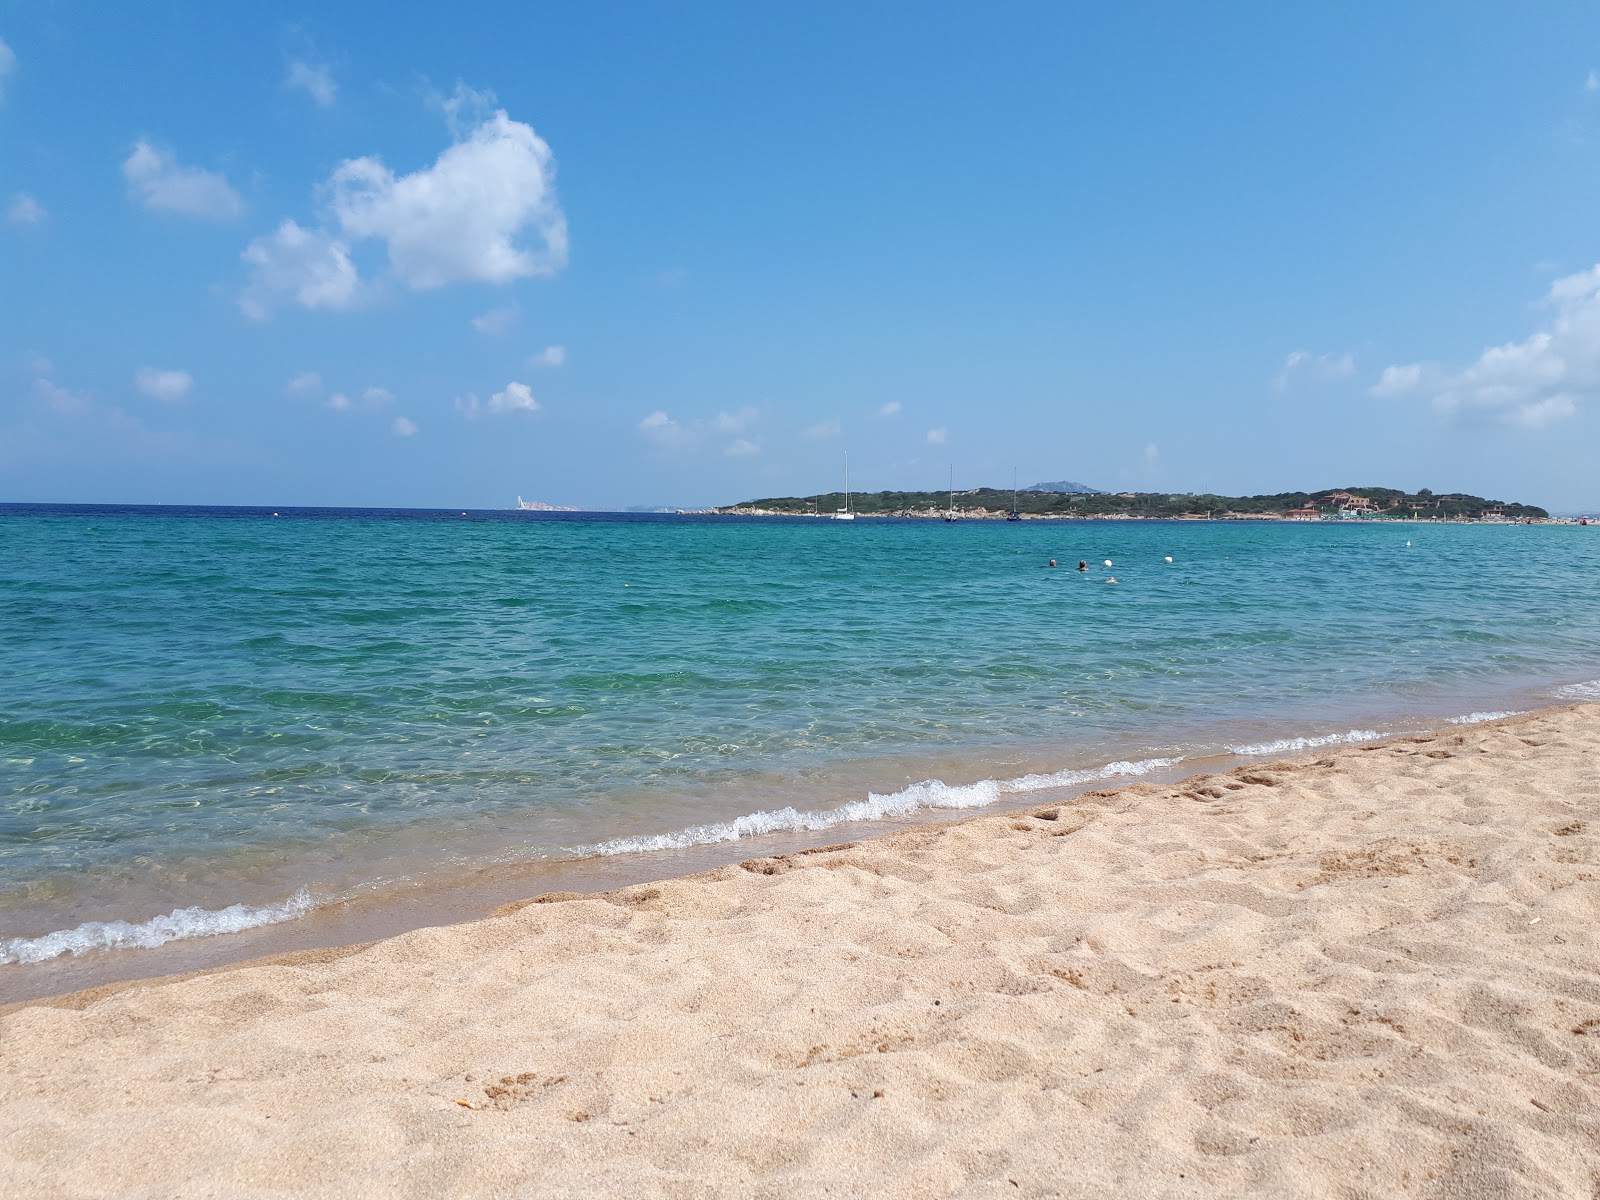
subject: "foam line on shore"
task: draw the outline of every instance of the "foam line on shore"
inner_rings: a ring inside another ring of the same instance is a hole
[[[1600,679],[1570,684],[1557,689],[1556,694],[1559,698],[1566,700],[1585,701],[1600,701]]]
[[[1278,739],[1270,742],[1227,746],[1230,752],[1243,756],[1257,756],[1299,753],[1327,746],[1353,744],[1375,740],[1394,735],[1373,730],[1352,729],[1344,733],[1334,733]]]
[[[1492,711],[1474,712],[1459,716],[1449,718],[1449,723],[1453,725],[1469,725],[1516,716],[1525,715],[1526,710],[1510,710],[1508,711]]]
[[[184,908],[137,923],[122,920],[85,922],[74,928],[38,936],[0,939],[0,964],[34,965],[65,955],[77,956],[92,951],[122,949],[150,949],[175,941],[214,936],[285,922],[303,916],[316,907],[308,891],[302,890],[282,903],[265,906],[232,905],[219,911],[194,907]]]
[[[881,795],[869,792],[868,797],[829,809],[804,811],[793,807],[749,813],[729,821],[703,824],[666,833],[619,838],[572,849],[571,854],[609,856],[678,849],[729,842],[770,833],[823,831],[847,824],[909,816],[919,811],[973,809],[992,805],[1004,795],[1067,787],[1121,777],[1139,776],[1183,761],[1181,757],[1118,761],[1090,770],[1068,770],[1047,774],[1032,774],[1008,780],[987,779],[964,785],[949,785],[940,780],[921,781],[897,792]]]

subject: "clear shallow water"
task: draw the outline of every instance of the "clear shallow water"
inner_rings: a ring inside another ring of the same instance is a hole
[[[1149,522],[854,522],[285,510],[12,508],[0,506],[0,962],[230,931],[431,871],[588,853],[619,854],[905,815],[921,807],[964,808],[1215,752],[1279,753],[1515,707],[1600,674],[1600,541],[1594,528]]]

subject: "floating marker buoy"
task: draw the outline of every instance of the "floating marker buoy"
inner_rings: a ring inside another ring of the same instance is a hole
[[[1113,566],[1112,560],[1108,559],[1104,561],[1104,565],[1109,568]]]
[[[1174,561],[1172,556],[1167,556],[1163,559],[1166,563],[1170,564]]]
[[[1408,540],[1406,543],[1406,548],[1410,548],[1412,545],[1411,541]]]

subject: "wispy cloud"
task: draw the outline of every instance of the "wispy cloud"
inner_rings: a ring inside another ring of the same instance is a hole
[[[1544,303],[1554,314],[1545,326],[1523,339],[1485,349],[1474,363],[1455,371],[1429,361],[1387,366],[1369,393],[1378,398],[1425,395],[1441,415],[1490,414],[1517,425],[1536,429],[1576,414],[1581,403],[1600,395],[1600,266],[1553,281]]]
[[[568,355],[563,345],[550,345],[530,357],[528,361],[530,366],[536,368],[556,368],[565,364]]]
[[[17,61],[15,53],[4,40],[0,38],[0,98],[4,97],[4,80],[14,70]]]
[[[140,393],[165,403],[180,403],[188,397],[193,385],[193,377],[185,370],[164,370],[145,367],[138,370],[135,375],[135,385]]]
[[[357,398],[342,392],[334,392],[327,401],[327,407],[335,411],[350,412],[373,412],[385,408],[395,400],[394,394],[385,388],[375,386],[366,388]]]
[[[398,437],[412,437],[418,433],[419,427],[417,423],[409,418],[401,416],[395,418],[391,425],[391,432]]]
[[[130,195],[147,209],[219,221],[234,220],[244,212],[244,202],[222,174],[201,168],[181,165],[171,151],[141,139],[121,165]]]
[[[811,440],[822,440],[836,438],[842,435],[842,429],[840,424],[837,420],[812,425],[804,430],[802,436]]]
[[[496,308],[472,318],[470,322],[476,331],[485,335],[496,336],[505,333],[516,321],[519,311],[515,305]]]
[[[877,411],[877,415],[885,418],[897,415],[903,411],[903,406],[901,402],[897,401],[891,401],[882,405]]]
[[[723,452],[725,456],[739,457],[752,456],[760,453],[760,448],[757,443],[748,439],[739,438],[725,448]]]
[[[12,225],[31,225],[41,223],[47,216],[46,212],[33,196],[22,191],[15,196],[6,211],[6,218]]]
[[[322,393],[324,385],[321,375],[314,371],[306,371],[298,374],[290,379],[285,390],[291,395],[299,397],[316,396]]]
[[[1584,91],[1592,93],[1600,90],[1600,74],[1591,69],[1588,73],[1584,85]]]
[[[302,89],[321,107],[331,107],[337,99],[337,87],[327,66],[297,60],[290,63],[284,83],[286,87]]]
[[[1304,378],[1321,381],[1328,381],[1351,377],[1355,373],[1356,367],[1353,355],[1347,352],[1340,354],[1332,353],[1316,354],[1301,350],[1294,350],[1288,355],[1280,372],[1274,379],[1274,386],[1281,391],[1286,390],[1298,379]]]
[[[944,444],[947,440],[947,430],[944,428],[935,428],[927,431],[926,440],[929,444]]]

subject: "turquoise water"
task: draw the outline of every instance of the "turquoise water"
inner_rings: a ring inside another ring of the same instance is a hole
[[[617,854],[903,815],[923,806],[980,807],[1014,792],[1233,749],[1264,753],[1280,738],[1365,735],[1536,702],[1600,673],[1600,539],[1595,528],[1251,523],[771,521],[542,515],[8,507],[0,521],[0,962],[226,931],[436,871],[589,853]]]

